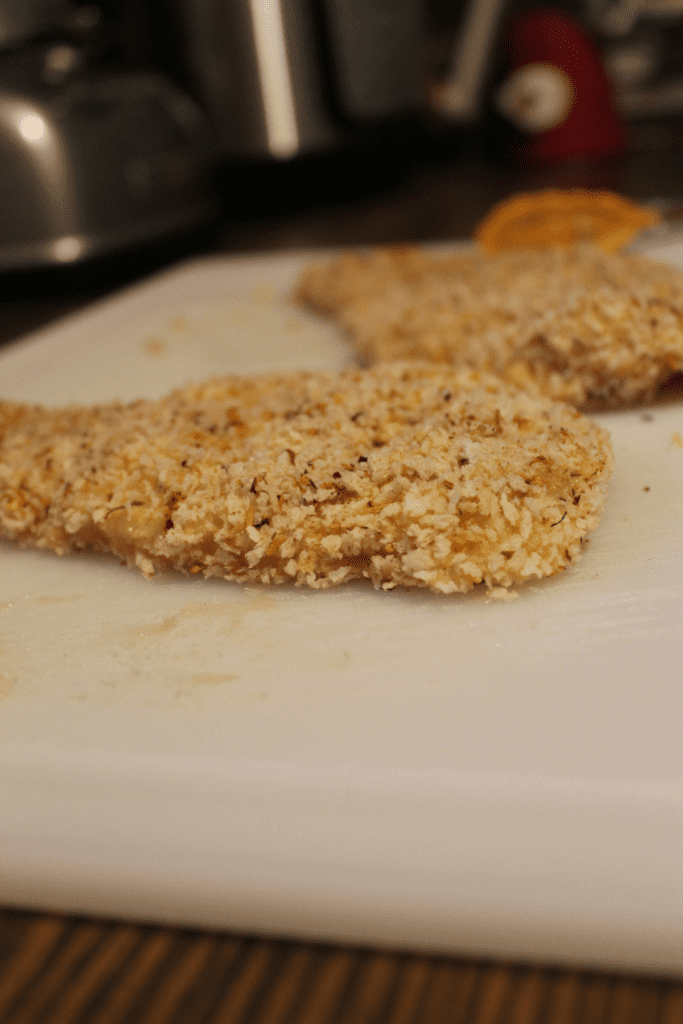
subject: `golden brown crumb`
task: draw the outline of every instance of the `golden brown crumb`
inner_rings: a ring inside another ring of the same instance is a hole
[[[537,400],[486,375],[409,361],[335,375],[304,373],[246,378],[228,377],[182,388],[162,400],[48,411],[40,407],[0,402],[0,535],[25,545],[63,552],[87,547],[111,551],[149,576],[162,566],[247,582],[293,582],[321,588],[366,576],[378,587],[417,586],[444,593],[465,592],[483,580],[491,590],[560,571],[580,556],[583,538],[598,525],[613,458],[606,433],[571,408],[545,399]]]
[[[350,338],[360,360],[367,363],[392,359],[427,359],[461,368],[486,369],[536,393],[567,401],[581,408],[624,405],[651,398],[664,381],[683,368],[683,273],[633,254],[608,254],[589,244],[562,249],[520,250],[490,256],[475,248],[451,256],[435,256],[418,249],[383,249],[345,254],[326,264],[312,266],[302,274],[297,291],[299,300],[335,319]]]

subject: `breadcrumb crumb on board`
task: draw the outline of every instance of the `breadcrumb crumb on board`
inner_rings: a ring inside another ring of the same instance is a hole
[[[323,588],[366,577],[378,588],[420,587],[444,594],[468,591],[483,582],[493,598],[506,597],[511,586],[559,572],[579,559],[586,536],[598,525],[613,460],[607,432],[564,404],[533,397],[486,374],[418,362],[393,362],[370,369],[346,371],[338,375],[305,372],[245,378],[225,377],[178,389],[162,400],[57,409],[0,402],[0,536],[61,553],[87,548],[111,552],[149,577],[162,568],[250,583],[287,583]]]

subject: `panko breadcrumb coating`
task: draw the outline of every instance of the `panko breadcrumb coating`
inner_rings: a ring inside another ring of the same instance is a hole
[[[431,255],[417,248],[383,249],[344,254],[330,262],[309,267],[300,278],[297,299],[338,321],[363,364],[393,359],[426,359],[458,367],[489,370],[536,393],[567,401],[580,408],[620,406],[652,398],[662,383],[683,369],[683,273],[635,254],[609,254],[591,244],[564,248],[510,251],[491,256],[474,247],[454,255]]]
[[[580,557],[583,540],[598,524],[613,459],[606,432],[566,405],[533,398],[486,375],[409,361],[331,375],[304,372],[251,378],[228,377],[182,388],[161,400],[54,410],[8,402],[0,403],[0,535],[28,546],[63,551],[87,548],[112,552],[150,577],[160,567],[248,582],[293,583],[322,588],[367,576],[376,587],[417,586],[443,593],[465,592],[482,581],[498,594],[517,582],[558,572]]]

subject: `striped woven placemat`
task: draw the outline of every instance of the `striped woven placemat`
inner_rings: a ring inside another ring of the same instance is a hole
[[[0,1021],[4,1024],[207,1024],[604,1024],[683,1024],[683,981],[574,971],[273,940],[0,910]]]

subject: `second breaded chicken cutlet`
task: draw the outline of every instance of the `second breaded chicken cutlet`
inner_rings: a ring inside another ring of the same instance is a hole
[[[425,359],[455,367],[487,370],[538,395],[566,401],[582,409],[624,406],[652,398],[664,382],[683,369],[683,273],[638,255],[606,252],[589,243],[560,248],[520,249],[490,255],[475,246],[450,255],[432,254],[419,247],[385,248],[345,253],[332,260],[307,267],[300,279],[296,294],[300,302],[334,319],[346,335],[363,365],[391,359]]]

